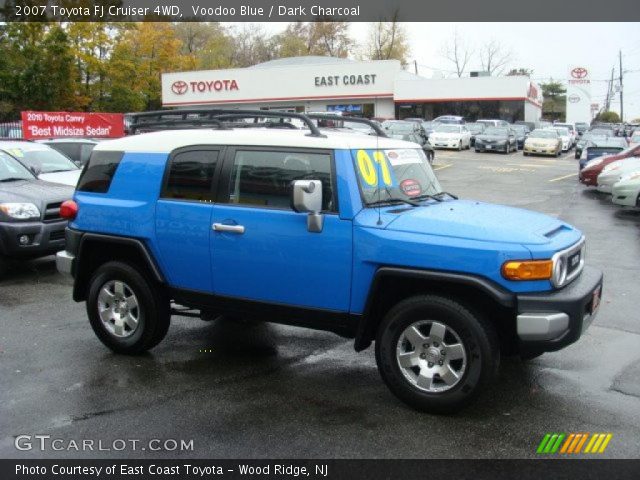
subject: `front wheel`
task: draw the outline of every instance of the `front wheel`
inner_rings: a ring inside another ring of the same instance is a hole
[[[86,304],[89,321],[96,335],[106,346],[117,353],[136,354],[149,350],[158,344],[167,333],[170,322],[170,313],[169,302],[161,293],[158,286],[144,276],[136,269],[126,263],[115,261],[106,263],[96,270],[89,283],[89,291]]]
[[[491,324],[459,303],[444,297],[433,295],[419,295],[401,301],[387,313],[379,328],[376,341],[376,360],[380,374],[391,391],[401,400],[416,409],[432,413],[452,413],[469,404],[494,377],[497,372],[500,357],[497,336]]]
[[[463,147],[462,148],[462,144],[463,146],[462,141],[460,141],[458,147],[458,151],[462,151]]]

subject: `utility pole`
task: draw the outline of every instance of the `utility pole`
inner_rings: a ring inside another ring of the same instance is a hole
[[[414,62],[415,74],[418,75],[418,67],[417,60],[414,60]]]
[[[620,49],[619,54],[619,66],[620,70],[619,83],[620,92],[619,90],[620,98],[620,119],[621,123],[624,123],[623,97],[623,75],[622,58],[622,54]]]
[[[605,106],[603,111],[609,111],[610,107],[610,103],[612,98],[613,92],[614,67],[613,69],[612,67],[611,78],[608,87],[607,91],[607,95],[605,103]]]

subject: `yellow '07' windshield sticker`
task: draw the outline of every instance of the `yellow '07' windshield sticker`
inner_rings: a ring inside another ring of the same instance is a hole
[[[368,188],[373,188],[379,186],[385,186],[389,187],[394,185],[394,176],[384,153],[380,151],[366,150],[361,149],[357,151],[356,156],[357,170],[362,180],[363,187]]]

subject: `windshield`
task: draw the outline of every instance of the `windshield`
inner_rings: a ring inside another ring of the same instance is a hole
[[[515,130],[515,131],[520,134],[524,134],[527,132],[527,128],[525,125],[515,124],[517,125],[512,125],[512,127],[511,128]]]
[[[485,128],[485,125],[476,123],[475,124],[471,123],[473,124],[467,124],[467,126],[471,133],[475,133],[474,134],[483,132]]]
[[[534,130],[529,136],[529,138],[541,138],[554,139],[558,137],[558,133],[557,132],[553,130],[549,131],[541,130]]]
[[[558,132],[558,135],[563,136],[569,136],[569,132],[568,129],[564,128],[554,128],[554,130]]]
[[[488,127],[483,133],[486,135],[504,136],[508,136],[508,129],[504,128],[494,127]]]
[[[444,124],[446,125],[439,125],[435,128],[435,132],[446,133],[459,133],[461,129],[462,128],[456,125],[448,125]]]
[[[56,150],[45,146],[37,147],[31,145],[26,149],[17,147],[5,150],[10,154],[17,159],[24,165],[30,168],[36,168],[42,173],[48,173],[73,170],[78,170],[78,167],[68,158]]]
[[[433,195],[441,192],[441,187],[433,171],[430,166],[422,149],[361,150],[352,150],[356,170],[365,205],[369,206],[376,203],[390,203],[417,200],[424,195]]]
[[[22,165],[13,158],[0,150],[0,182],[13,179],[18,180],[30,180],[34,179],[34,175],[30,172]]]
[[[398,122],[394,123],[391,123],[387,125],[386,124],[386,129],[393,132],[408,132],[406,133],[413,132],[413,131],[415,127],[413,122]]]

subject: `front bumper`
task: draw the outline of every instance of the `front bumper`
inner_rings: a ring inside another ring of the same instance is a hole
[[[433,148],[443,148],[458,149],[461,141],[459,140],[430,140],[430,142],[429,142]]]
[[[584,172],[586,171],[582,170],[579,173],[579,179],[580,183],[581,183],[588,186],[597,186],[597,178],[599,174],[598,172],[590,171]]]
[[[500,144],[496,142],[492,143],[482,142],[484,143],[478,143],[476,140],[475,148],[476,150],[483,151],[499,151],[501,152],[508,148],[506,143],[502,143]]]
[[[596,190],[602,193],[606,193],[610,194],[612,193],[612,189],[613,183],[599,183]]]
[[[534,294],[521,294],[517,296],[518,313],[517,318],[517,332],[521,354],[536,354],[549,351],[555,351],[563,348],[578,340],[582,334],[590,325],[597,314],[602,292],[603,278],[602,272],[592,267],[585,266],[579,277],[567,286],[557,291]]]
[[[65,248],[65,240],[64,231],[67,224],[66,220],[47,223],[41,221],[25,222],[7,222],[0,223],[0,253],[8,257],[15,258],[34,258],[49,255]],[[28,236],[28,244],[21,244],[18,239],[24,235]]]
[[[637,187],[614,187],[612,190],[612,202],[619,205],[633,207],[637,206],[637,201],[640,191]]]
[[[526,143],[523,149],[523,152],[530,154],[554,155],[556,155],[557,151],[556,147],[550,147],[534,146],[526,145]]]

